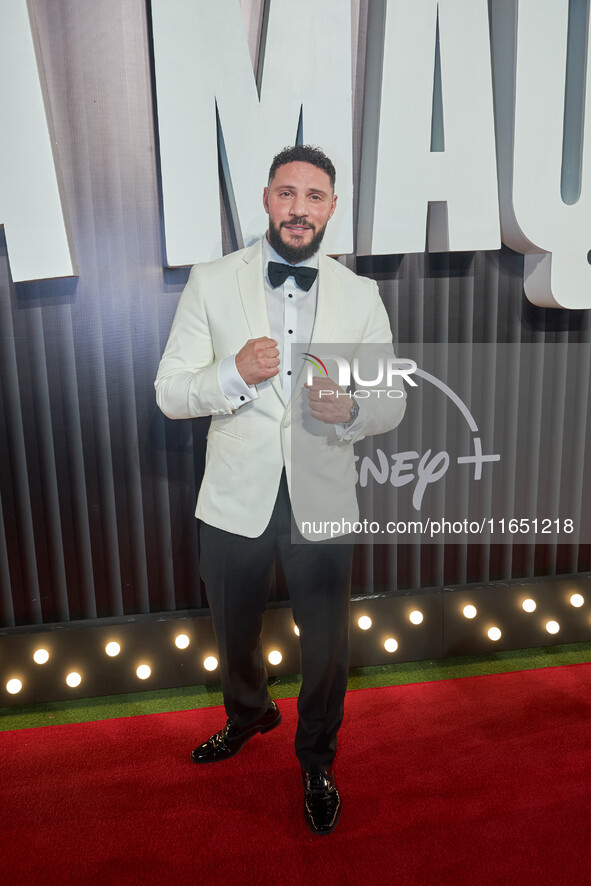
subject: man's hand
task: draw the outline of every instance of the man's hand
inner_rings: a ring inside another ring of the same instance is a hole
[[[263,337],[256,339],[248,340],[236,356],[235,361],[238,371],[247,385],[255,385],[275,376],[279,371],[279,354],[276,341],[267,337]]]
[[[322,378],[314,376],[311,385],[307,385],[310,409],[312,417],[329,424],[347,423],[351,417],[351,410],[354,403],[353,398],[329,378]]]

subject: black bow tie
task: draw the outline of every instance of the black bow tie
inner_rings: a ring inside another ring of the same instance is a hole
[[[268,262],[268,275],[271,286],[275,288],[283,284],[289,276],[293,276],[296,283],[300,288],[306,291],[310,290],[316,278],[318,271],[314,268],[304,266],[298,267],[271,261]]]

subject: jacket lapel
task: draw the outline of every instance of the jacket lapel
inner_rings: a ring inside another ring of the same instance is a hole
[[[259,240],[245,251],[242,257],[244,263],[237,273],[238,286],[243,307],[252,338],[259,338],[265,336],[270,337],[270,333],[262,272],[262,254],[261,241]]]
[[[310,347],[310,351],[314,354],[314,345],[332,342],[333,329],[339,318],[341,303],[341,292],[334,275],[333,260],[328,258],[325,254],[319,252],[318,294],[315,319]],[[305,383],[306,375],[305,369],[306,364],[303,360],[293,386],[290,403],[295,401]]]
[[[334,262],[323,253],[319,253],[319,273],[318,278],[319,284],[316,314],[311,344],[331,342],[333,330],[339,317],[341,305],[341,293],[336,281],[334,273]]]
[[[245,251],[243,258],[244,265],[237,272],[238,285],[243,307],[252,338],[271,337],[267,309],[263,278],[262,255],[262,238]],[[273,378],[272,386],[284,405],[286,403],[279,375]]]

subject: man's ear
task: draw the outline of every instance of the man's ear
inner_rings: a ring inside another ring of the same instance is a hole
[[[269,203],[268,198],[269,194],[269,190],[267,186],[264,187],[263,196],[263,202],[264,208],[267,214],[269,213]]]
[[[328,219],[330,219],[334,213],[336,208],[338,198],[336,194],[334,194],[332,200],[331,208],[329,214]]]

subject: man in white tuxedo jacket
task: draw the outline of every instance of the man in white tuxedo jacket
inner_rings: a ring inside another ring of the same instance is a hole
[[[205,469],[195,513],[201,520],[201,568],[219,647],[222,685],[228,720],[225,727],[191,753],[195,763],[221,762],[236,754],[251,736],[271,730],[281,723],[281,714],[269,695],[259,633],[277,559],[283,568],[300,636],[302,671],[295,750],[303,773],[305,821],[315,834],[330,833],[338,822],[342,803],[331,771],[342,717],[348,670],[348,632],[352,545],[348,537],[329,543],[335,520],[345,527],[357,519],[353,443],[364,436],[389,430],[401,420],[406,399],[401,383],[390,397],[356,400],[334,382],[318,355],[333,352],[349,360],[374,347],[392,356],[390,325],[375,282],[359,277],[318,250],[326,227],[336,207],[335,172],[331,161],[317,148],[296,145],[275,156],[263,195],[270,227],[261,241],[212,263],[194,266],[182,295],[155,382],[158,405],[169,418],[211,417]],[[313,364],[319,371],[311,378],[307,367]]]

